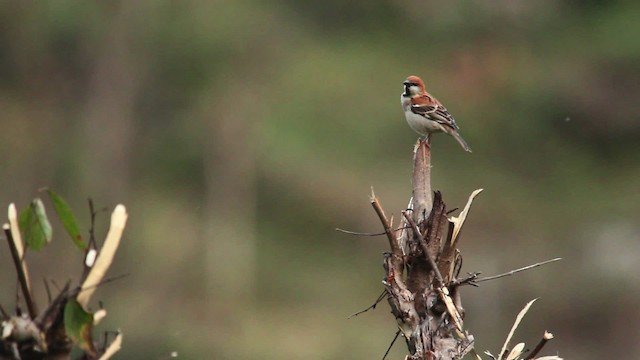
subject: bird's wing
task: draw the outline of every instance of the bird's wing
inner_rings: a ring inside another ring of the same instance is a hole
[[[427,95],[421,95],[423,96],[418,96],[411,99],[411,111],[416,114],[426,116],[431,113],[435,111],[439,105],[437,101],[431,97]]]
[[[455,130],[459,129],[453,117],[446,108],[442,105],[433,97],[427,95],[423,95],[418,97],[413,98],[411,104],[411,111],[416,114],[424,116],[443,125],[450,127]]]
[[[411,111],[416,114],[420,115],[425,116],[437,110],[437,106],[429,105],[424,105],[412,104],[411,107]]]
[[[455,130],[460,130],[454,118],[444,106],[439,105],[430,115],[434,120],[443,125],[449,126]]]

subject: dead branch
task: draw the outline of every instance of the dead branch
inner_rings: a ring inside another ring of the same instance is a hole
[[[382,360],[385,360],[387,356],[392,348],[395,342],[398,338],[401,332],[399,329],[395,334],[395,335],[392,341],[388,347],[385,353],[382,358]]]
[[[545,331],[542,338],[536,346],[532,351],[524,360],[533,360],[542,349],[549,340],[553,339],[553,335],[549,332]]]
[[[419,223],[428,217],[428,215],[432,208],[433,202],[430,177],[431,169],[431,151],[430,146],[427,140],[419,139],[414,148],[414,170],[412,180],[413,190],[412,195],[414,212],[413,217],[415,222]]]
[[[3,226],[3,230],[8,243],[20,285],[30,318],[33,319],[37,316],[37,311],[31,292],[24,265],[13,238],[10,225],[5,223]]]
[[[413,360],[437,359],[444,360],[459,359],[467,353],[473,350],[473,337],[463,330],[461,313],[462,309],[459,291],[450,292],[447,282],[456,265],[461,263],[455,259],[458,255],[455,249],[446,248],[442,244],[453,244],[446,208],[440,192],[432,193],[430,179],[430,148],[426,142],[421,139],[414,150],[413,195],[409,205],[409,210],[402,211],[403,216],[398,230],[392,231],[379,200],[372,194],[371,202],[382,224],[388,239],[391,252],[384,255],[384,265],[386,276],[384,283],[392,313],[399,324],[399,328],[406,340],[410,354],[406,359]],[[458,225],[462,226],[463,218]],[[443,271],[447,274],[445,279]]]
[[[398,228],[394,230],[379,200],[372,191],[370,201],[384,229],[382,234],[359,233],[338,229],[347,234],[372,236],[385,234],[391,251],[384,254],[383,265],[386,275],[383,281],[386,290],[373,305],[351,316],[355,316],[374,308],[386,296],[392,312],[397,322],[399,331],[405,339],[410,354],[404,360],[457,360],[469,353],[480,359],[474,348],[474,337],[464,330],[463,323],[464,310],[462,306],[461,285],[477,286],[477,283],[507,276],[552,262],[561,260],[557,258],[534,264],[499,275],[478,279],[479,272],[469,273],[469,277],[458,279],[462,266],[462,256],[457,247],[473,200],[483,189],[478,189],[470,195],[465,206],[458,216],[450,216],[440,192],[431,190],[431,148],[426,140],[419,140],[414,149],[412,185],[412,196],[407,209],[403,211]],[[500,353],[502,357],[517,325],[531,305],[530,302],[519,315]],[[519,344],[510,355],[519,356],[523,350]],[[542,340],[528,359],[532,359],[544,344]],[[388,355],[388,349],[383,358]]]
[[[384,231],[388,238],[389,244],[393,254],[399,254],[401,253],[395,234],[392,230],[389,222],[381,206],[372,189],[370,198],[371,204],[383,225]]]

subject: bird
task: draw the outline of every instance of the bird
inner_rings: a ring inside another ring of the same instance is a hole
[[[443,132],[454,137],[466,152],[471,152],[471,149],[459,133],[459,128],[454,118],[444,106],[433,96],[426,91],[424,81],[419,77],[411,74],[403,83],[404,87],[404,91],[401,96],[401,102],[407,122],[412,129],[421,135],[426,136],[427,142],[429,142],[431,134],[439,132]]]

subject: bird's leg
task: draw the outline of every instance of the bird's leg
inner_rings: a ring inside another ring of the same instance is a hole
[[[431,135],[430,133],[425,136],[424,141],[427,147],[430,148],[431,146],[430,147],[431,139]]]

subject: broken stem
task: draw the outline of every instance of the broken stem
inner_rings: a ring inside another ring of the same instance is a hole
[[[392,253],[396,255],[402,255],[394,232],[392,231],[391,226],[378,200],[372,190],[371,199],[371,204],[383,225],[384,231],[387,236]]]

